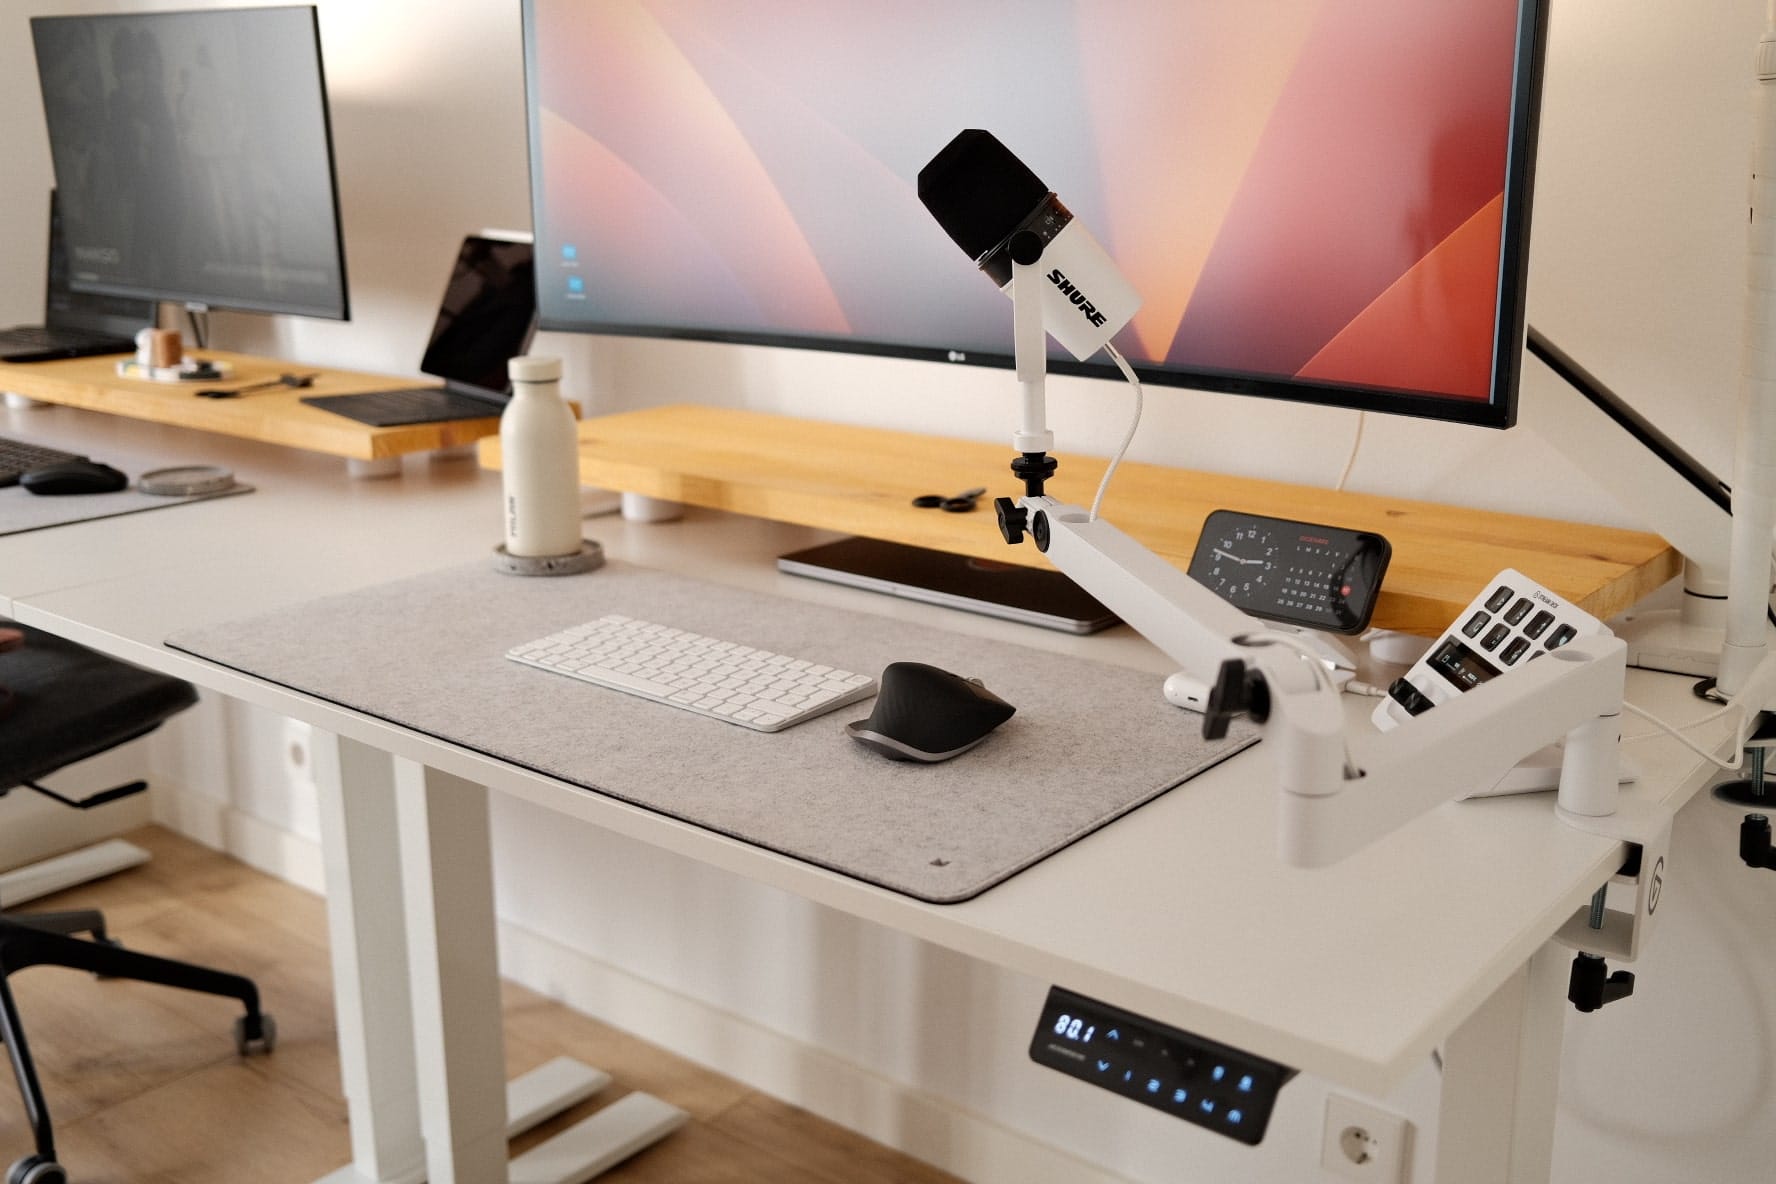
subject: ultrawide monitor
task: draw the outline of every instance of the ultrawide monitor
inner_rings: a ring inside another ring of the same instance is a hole
[[[987,128],[1023,160],[1100,239],[1146,301],[1116,344],[1150,381],[1506,426],[1512,421],[1524,331],[1526,239],[1545,0],[1153,0],[957,4],[936,2],[524,0],[524,26],[541,327],[789,345],[1009,365],[1011,306],[952,244],[916,198],[916,173],[962,128]],[[1108,365],[1052,358],[1054,371],[1113,374]]]
[[[78,290],[183,302],[189,305],[346,319],[348,302],[327,102],[315,9],[307,6],[33,18],[31,23],[54,169],[71,261],[70,283]]]

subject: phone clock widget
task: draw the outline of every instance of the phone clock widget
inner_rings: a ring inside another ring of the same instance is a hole
[[[1341,633],[1357,634],[1367,628],[1391,553],[1391,545],[1379,534],[1219,509],[1208,515],[1188,570],[1191,576],[1243,611],[1260,618]]]
[[[1253,519],[1224,521],[1222,529],[1212,532],[1206,527],[1199,543],[1198,558],[1206,557],[1199,575],[1196,560],[1192,564],[1192,574],[1223,597],[1238,603],[1240,597],[1251,599],[1273,584],[1278,574],[1280,547],[1272,530],[1264,522]]]

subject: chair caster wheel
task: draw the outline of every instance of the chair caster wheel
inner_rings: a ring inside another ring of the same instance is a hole
[[[67,1184],[68,1178],[66,1172],[59,1164],[36,1155],[31,1155],[15,1162],[7,1173],[6,1184]]]
[[[235,1021],[233,1031],[234,1039],[239,1056],[246,1057],[255,1052],[269,1053],[275,1048],[277,1032],[274,1016],[262,1012],[257,1018],[256,1024],[248,1023],[253,1017],[242,1016]]]

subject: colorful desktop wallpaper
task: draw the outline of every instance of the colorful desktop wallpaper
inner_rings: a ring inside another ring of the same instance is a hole
[[[933,221],[916,196],[916,173],[962,128],[985,128],[1017,154],[1096,235],[1145,299],[1117,344],[1136,364],[1487,399],[1492,375],[1519,14],[1515,0],[1002,0],[988,3],[666,0],[531,0],[528,33],[540,299],[545,325],[834,340],[1009,353],[1010,306]]]

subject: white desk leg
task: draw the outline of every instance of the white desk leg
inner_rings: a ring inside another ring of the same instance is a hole
[[[1542,947],[1522,970],[1511,977],[1454,1033],[1445,1048],[1438,1131],[1436,1184],[1547,1184],[1550,1178],[1558,1082],[1571,951],[1550,942]]]
[[[412,1184],[425,1178],[424,1149],[417,1106],[413,1035],[392,764],[387,753],[316,730],[311,750],[318,795],[341,1076],[348,1109],[353,1155],[353,1165],[327,1178],[327,1184]]]
[[[421,1110],[431,1184],[486,1184],[507,1179],[507,1116],[487,793],[480,785],[399,757],[394,762]]]
[[[633,1093],[530,1150],[507,1167],[506,1140],[599,1092],[610,1076],[569,1058],[558,1058],[506,1084],[486,789],[476,784],[331,734],[316,733],[312,750],[319,797],[341,1071],[352,1136],[353,1162],[317,1184],[497,1184],[580,1184],[677,1129],[685,1113],[644,1093]]]

